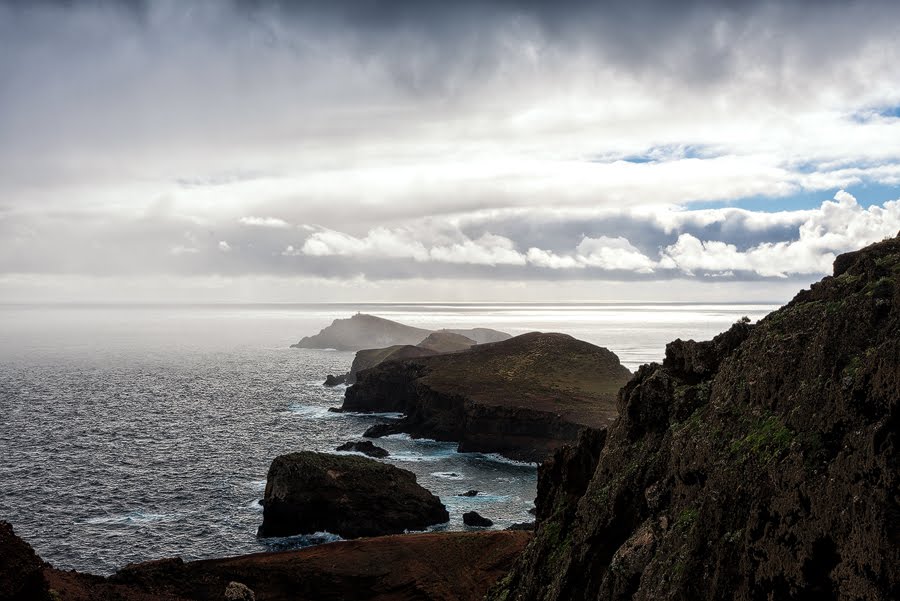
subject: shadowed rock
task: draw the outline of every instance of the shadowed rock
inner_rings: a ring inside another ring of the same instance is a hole
[[[389,452],[387,450],[377,446],[369,441],[352,441],[342,444],[336,448],[337,451],[354,452],[358,452],[371,457],[378,458],[384,458],[389,456]]]
[[[269,470],[265,492],[263,524],[259,527],[259,536],[286,536],[326,531],[347,538],[400,533],[410,530],[423,530],[429,526],[448,521],[449,516],[440,499],[419,485],[413,473],[388,464],[363,457],[306,452],[299,452],[276,457]]]
[[[493,525],[493,521],[480,515],[474,511],[463,513],[463,521],[465,525],[473,527],[489,527]]]

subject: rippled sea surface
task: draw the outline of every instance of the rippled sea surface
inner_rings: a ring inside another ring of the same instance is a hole
[[[662,359],[665,343],[678,337],[707,339],[746,314],[755,321],[776,307],[769,305],[612,304],[592,305],[429,305],[0,306],[0,519],[9,521],[43,558],[58,567],[106,574],[130,562],[174,556],[189,560],[295,547],[331,539],[327,536],[256,539],[266,472],[275,455],[297,450],[330,451],[385,417],[328,413],[327,407],[340,405],[344,389],[322,387],[325,374],[346,372],[354,354],[334,351],[289,349],[291,343],[359,310],[422,327],[492,327],[517,334],[535,330],[564,332],[613,350],[629,368]],[[463,529],[461,514],[474,509],[495,521],[495,528],[530,520],[536,484],[536,468],[478,454],[456,454],[455,445],[395,436],[377,442],[391,452],[390,462],[416,473],[419,483],[441,497],[452,517],[447,529]],[[457,496],[471,488],[482,492],[476,497]]]

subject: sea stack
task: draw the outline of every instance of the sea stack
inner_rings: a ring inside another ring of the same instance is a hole
[[[373,459],[349,455],[334,455],[305,451],[279,456],[273,461],[269,469],[265,491],[263,524],[259,527],[259,536],[265,537],[328,532],[347,538],[384,535],[423,530],[430,526],[449,521],[449,515],[440,499],[419,485],[413,473]]]

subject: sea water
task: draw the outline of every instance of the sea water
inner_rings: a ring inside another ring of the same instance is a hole
[[[156,305],[0,305],[0,515],[48,561],[60,568],[107,574],[128,563],[176,555],[188,560],[289,548],[335,540],[330,534],[272,539],[257,539],[267,468],[276,455],[298,450],[330,451],[343,442],[358,439],[368,426],[393,417],[330,413],[327,408],[340,405],[345,388],[323,387],[324,376],[346,372],[354,353],[288,348],[301,337],[316,333],[335,319],[360,311],[422,327],[493,327],[515,335],[531,331],[560,331],[613,350],[632,371],[643,363],[662,360],[665,344],[676,338],[709,339],[743,316],[758,319],[776,307],[772,305],[606,304]],[[445,529],[463,530],[462,513],[475,510],[494,521],[496,529],[531,520],[537,467],[487,455],[456,453],[455,445],[398,435],[376,441],[391,453],[387,461],[416,473],[418,482],[439,496],[452,516]],[[475,497],[458,496],[472,488],[481,492]]]

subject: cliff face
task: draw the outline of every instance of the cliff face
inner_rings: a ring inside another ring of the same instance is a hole
[[[561,334],[531,333],[497,343],[479,345],[460,352],[387,362],[357,374],[357,384],[347,390],[342,409],[348,411],[401,412],[407,415],[396,429],[419,436],[460,442],[460,451],[497,452],[514,459],[539,461],[566,442],[573,442],[583,427],[602,427],[615,416],[615,393],[631,374],[612,352]]]
[[[538,527],[535,538],[512,571],[491,591],[490,600],[683,599],[900,599],[900,516],[897,436],[900,429],[900,237],[837,258],[834,273],[755,325],[740,323],[708,343],[676,341],[668,346],[664,364],[644,365],[618,396],[619,416],[603,439],[585,435],[577,447],[560,451],[539,470]]]

